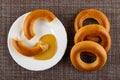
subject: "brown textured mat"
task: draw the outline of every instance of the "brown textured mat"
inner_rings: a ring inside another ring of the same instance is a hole
[[[0,46],[0,80],[120,80],[120,0],[0,0]],[[18,17],[27,12],[38,8],[42,8],[50,10],[61,20],[65,27],[68,35],[68,46],[65,54],[61,61],[55,66],[52,68],[48,70],[40,72],[35,72],[24,69],[15,63],[15,62],[11,57],[8,50],[7,45],[7,35],[10,28],[12,24]],[[110,30],[112,41],[112,45],[111,49],[108,54],[108,60],[106,65],[101,70],[94,72],[89,73],[83,72],[81,72],[77,70],[72,66],[69,58],[70,50],[73,45],[73,38],[75,33],[74,32],[73,23],[74,19],[78,12],[87,8],[95,8],[103,11],[108,17],[111,23],[111,30]]]

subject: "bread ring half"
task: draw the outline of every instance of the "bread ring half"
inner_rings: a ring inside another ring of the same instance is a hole
[[[30,40],[35,34],[33,28],[35,21],[39,19],[44,19],[48,21],[49,22],[53,21],[56,17],[53,13],[47,10],[43,10],[41,9],[39,10],[31,11],[29,15],[28,13],[28,16],[25,18],[23,26],[23,31],[26,38]]]
[[[35,46],[31,47],[28,47],[23,44],[21,40],[18,40],[12,39],[12,43],[15,49],[20,53],[25,56],[32,57],[30,56],[34,56],[48,49],[48,44],[44,44],[44,46],[41,42],[37,42]]]

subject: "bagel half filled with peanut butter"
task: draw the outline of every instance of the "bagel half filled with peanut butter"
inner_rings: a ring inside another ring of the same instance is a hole
[[[21,40],[18,40],[12,39],[12,42],[14,47],[17,51],[23,55],[31,57],[32,56],[38,55],[38,54],[43,52],[47,50],[49,47],[49,45],[47,44],[42,44],[42,42],[41,41],[36,43],[33,47],[29,47],[25,46]]]

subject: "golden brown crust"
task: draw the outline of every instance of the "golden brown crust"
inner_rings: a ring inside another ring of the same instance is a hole
[[[101,41],[100,37],[91,35],[92,36],[88,36],[84,39],[87,40],[93,41],[99,43]]]
[[[107,58],[106,52],[102,46],[92,41],[84,41],[80,42],[74,45],[72,49],[71,48],[70,58],[73,65],[73,66],[79,70],[84,71],[94,71],[98,70],[104,66],[106,62]],[[86,63],[81,60],[80,56],[81,52],[89,52],[95,55],[96,56],[96,60],[94,62],[90,63]]]
[[[102,12],[100,10],[92,9],[87,9],[82,11],[77,15],[77,17],[75,19],[74,26],[76,33],[82,26],[83,28],[83,24],[84,20],[89,19],[87,18],[92,18],[96,20],[97,22],[98,20],[99,25],[103,26],[103,28],[104,26],[108,33],[110,29],[110,24],[108,19],[106,15]],[[86,37],[86,39],[98,42],[101,40],[97,37],[93,37],[89,36],[90,37]]]
[[[76,34],[75,33],[74,42],[77,43],[81,41],[84,41],[85,37],[89,36],[87,35],[99,36],[101,39],[102,43],[101,44],[108,53],[109,48],[110,50],[111,43],[111,39],[109,34],[106,30],[105,28],[100,25],[94,24],[90,24],[92,25],[88,25],[78,30]]]
[[[43,10],[41,9],[39,10],[31,11],[30,14],[29,13],[25,20],[23,26],[24,36],[25,34],[26,38],[30,40],[35,34],[33,30],[34,22],[38,19],[42,19],[40,18],[47,20],[49,22],[53,21],[56,17],[53,13],[47,10]]]
[[[75,19],[74,25],[75,31],[78,31],[82,26],[83,28],[83,23],[85,19],[90,18],[92,18],[98,21],[98,23],[104,27],[105,27],[105,28],[109,33],[110,28],[110,24],[108,19],[106,15],[102,12],[100,10],[92,9],[88,9],[81,11],[77,16]]]
[[[34,56],[40,53],[41,51],[42,53],[42,48],[40,47],[40,43],[35,43],[37,44],[33,47],[28,47],[23,44],[21,40],[18,40],[12,39],[12,43],[14,47],[17,51],[23,55],[27,56],[31,57],[29,56]]]

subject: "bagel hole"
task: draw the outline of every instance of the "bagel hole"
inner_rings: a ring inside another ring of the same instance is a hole
[[[98,21],[92,18],[88,18],[83,21],[83,26],[91,24],[99,24]]]
[[[95,36],[89,35],[85,37],[84,40],[85,41],[93,41],[98,43],[99,44],[103,43],[102,42],[102,40],[99,36]]]
[[[86,63],[91,63],[95,61],[96,60],[96,56],[92,53],[88,52],[82,52],[80,55],[81,60]]]

